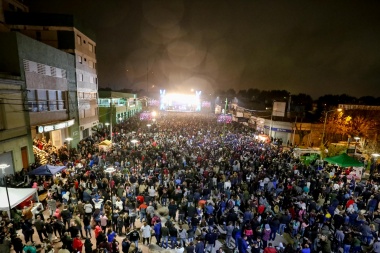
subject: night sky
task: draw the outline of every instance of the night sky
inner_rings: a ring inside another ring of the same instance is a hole
[[[99,87],[125,88],[157,90],[161,88],[175,88],[179,90],[201,89],[208,92],[217,89],[241,89],[256,88],[261,90],[284,89],[296,94],[300,92],[310,94],[315,98],[324,94],[339,94],[344,93],[358,97],[365,95],[380,96],[380,1],[301,1],[207,0],[162,1],[96,0],[31,0],[27,2],[31,11],[66,13],[72,13],[84,22],[86,26],[96,34]]]

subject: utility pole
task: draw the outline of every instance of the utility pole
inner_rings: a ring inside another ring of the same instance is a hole
[[[292,141],[292,145],[294,145],[294,142],[296,131],[297,126],[296,128],[297,121],[297,117],[296,115],[294,126],[293,136]]]
[[[271,138],[272,132],[273,119],[274,105],[275,100],[273,100],[272,105],[271,120],[270,124],[269,137],[272,142],[272,136]]]
[[[226,121],[227,117],[226,119],[227,112],[228,100],[228,98],[226,98],[225,103],[225,107],[224,112],[225,116],[224,123],[224,137],[226,134]]]
[[[111,96],[110,103],[110,140],[112,144],[112,137],[113,121],[113,108],[112,104],[113,104],[112,98]]]

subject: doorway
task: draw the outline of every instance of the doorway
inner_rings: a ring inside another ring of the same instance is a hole
[[[28,151],[26,146],[25,146],[21,148],[21,152],[22,160],[23,168],[27,169],[29,165],[28,156]]]

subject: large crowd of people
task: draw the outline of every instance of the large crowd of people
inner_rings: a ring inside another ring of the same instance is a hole
[[[138,251],[141,244],[156,244],[163,248],[174,249],[177,253],[233,252],[246,253],[303,252],[332,252],[357,253],[366,251],[380,253],[379,227],[380,223],[380,196],[377,183],[370,180],[357,181],[348,178],[349,170],[334,167],[305,165],[292,156],[292,148],[259,141],[252,129],[237,123],[225,124],[217,123],[216,116],[200,113],[162,113],[153,124],[133,117],[113,128],[111,147],[104,149],[99,146],[100,142],[112,136],[108,129],[101,129],[81,142],[67,155],[53,157],[55,163],[64,163],[67,169],[54,177],[44,177],[32,178],[31,186],[41,186],[48,193],[42,210],[35,215],[25,211],[13,211],[11,220],[4,216],[1,222],[0,249],[9,252],[12,245],[15,252],[35,253],[39,244],[46,252],[53,253],[55,243],[62,242],[59,253],[78,252],[123,252]],[[223,247],[215,248],[218,240]],[[39,242],[34,240],[37,233]]]

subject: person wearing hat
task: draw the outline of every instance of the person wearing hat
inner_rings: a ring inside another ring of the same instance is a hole
[[[262,231],[262,235],[263,247],[266,248],[267,244],[270,239],[271,229],[269,224],[265,224],[265,228],[263,232]]]

